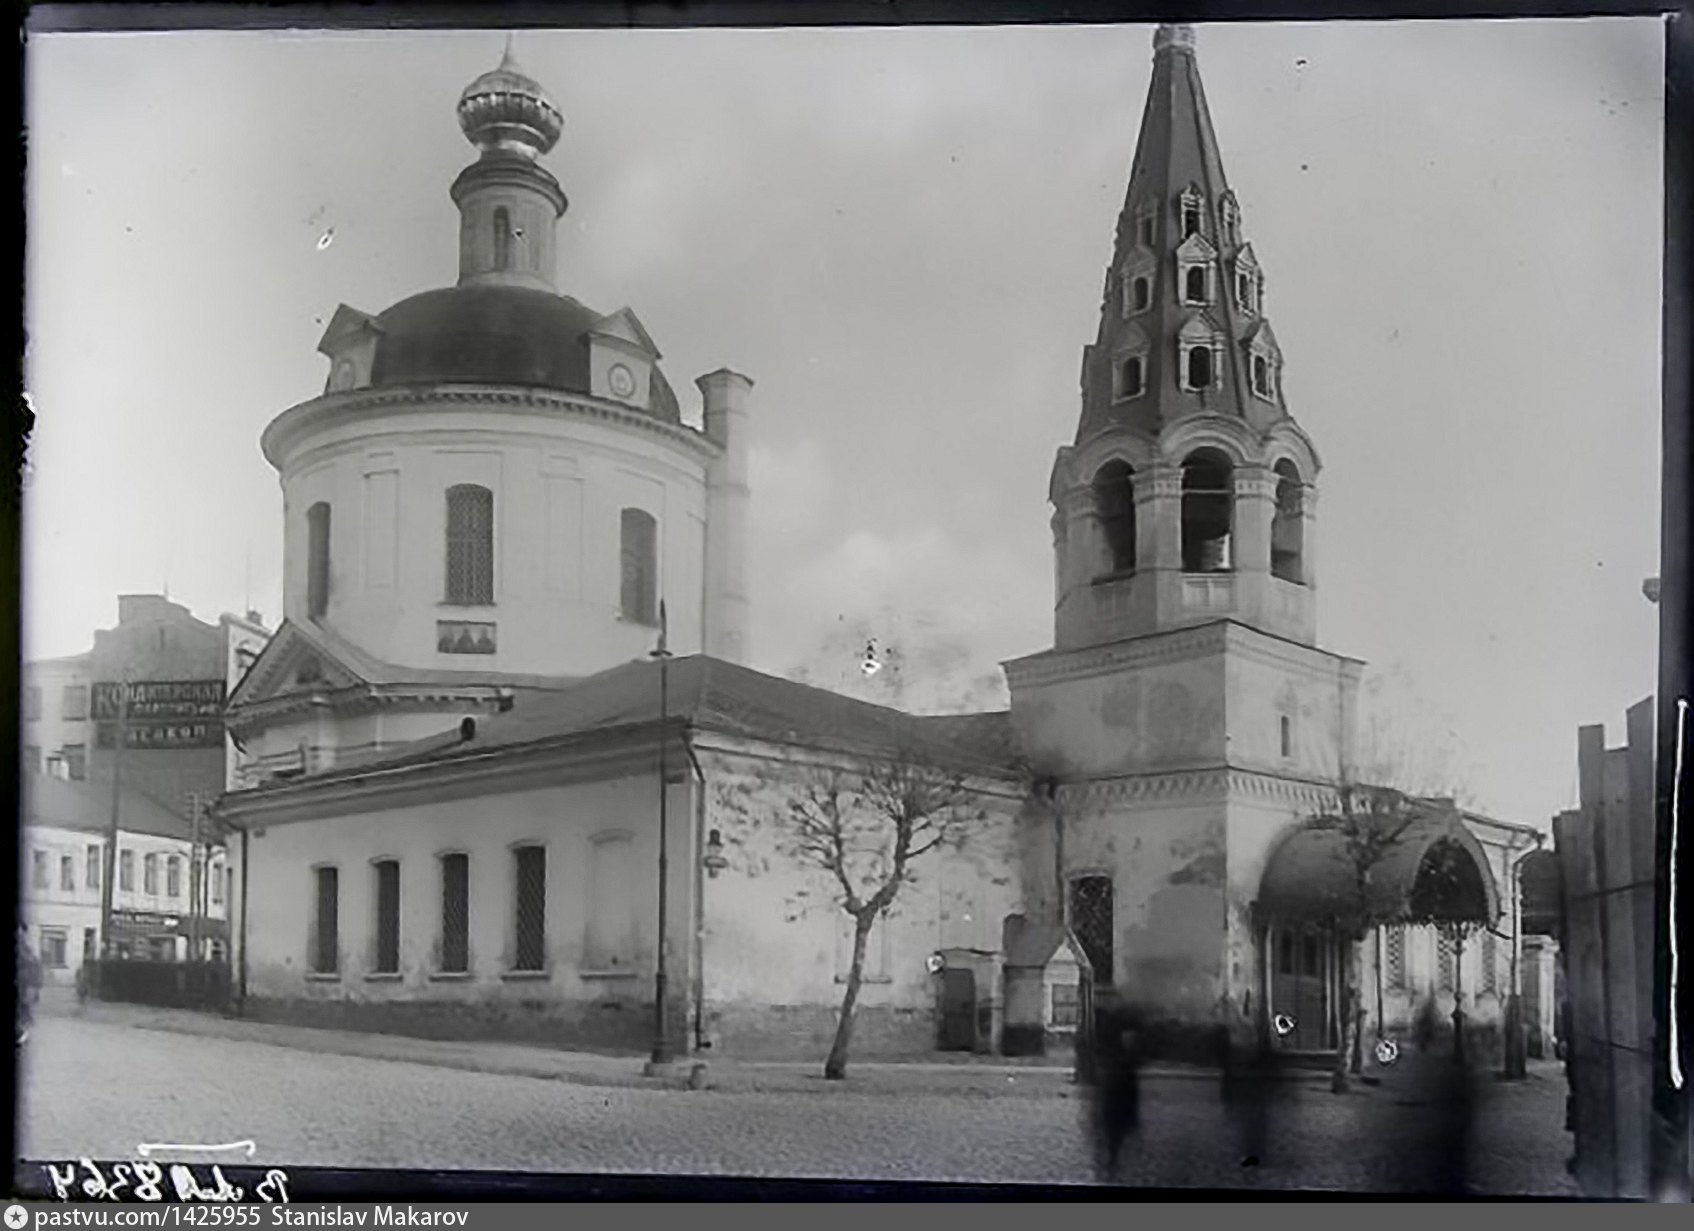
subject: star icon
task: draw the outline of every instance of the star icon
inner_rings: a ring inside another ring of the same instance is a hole
[[[28,1213],[24,1207],[18,1204],[12,1204],[5,1210],[4,1219],[6,1226],[14,1231],[18,1231],[26,1225],[29,1219]]]

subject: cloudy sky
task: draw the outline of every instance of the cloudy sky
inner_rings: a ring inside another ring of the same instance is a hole
[[[1536,824],[1574,801],[1576,726],[1605,721],[1620,739],[1622,710],[1654,688],[1656,617],[1640,586],[1658,567],[1662,34],[1657,20],[1202,26],[1199,58],[1227,172],[1267,278],[1267,309],[1286,357],[1285,397],[1322,454],[1317,551],[1321,642],[1380,670],[1382,705],[1411,743],[1438,751],[1459,786],[1495,814]],[[659,344],[674,386],[725,363],[754,377],[755,666],[787,671],[847,628],[873,627],[887,644],[927,642],[967,675],[1051,645],[1052,565],[1046,489],[1053,453],[1075,433],[1080,349],[1090,339],[1150,72],[1150,26],[934,29],[521,33],[516,54],[565,111],[566,134],[547,160],[572,198],[561,238],[560,289],[605,312],[632,305]],[[116,594],[164,589],[204,617],[254,606],[273,622],[280,608],[280,493],[257,439],[272,416],[323,389],[319,336],[340,301],[368,311],[456,278],[457,216],[446,189],[471,154],[454,121],[459,90],[500,58],[502,34],[198,33],[36,36],[28,45],[28,383],[38,415],[26,509],[26,648],[30,658],[80,652],[116,617]]]

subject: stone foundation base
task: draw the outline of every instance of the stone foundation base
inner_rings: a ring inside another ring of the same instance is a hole
[[[710,1054],[739,1059],[802,1060],[824,1061],[832,1045],[838,1021],[838,1006],[810,1005],[756,1005],[739,1003],[707,1005],[706,1033],[711,1045]],[[851,1059],[898,1058],[936,1050],[939,1027],[933,1010],[861,1005],[856,1009],[849,1055]]]

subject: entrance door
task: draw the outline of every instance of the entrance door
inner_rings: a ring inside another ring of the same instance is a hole
[[[1287,1034],[1278,1036],[1281,1046],[1291,1050],[1316,1051],[1328,1049],[1333,1041],[1330,1019],[1330,948],[1327,934],[1317,928],[1277,928],[1274,933],[1274,956],[1271,1003],[1272,1013],[1292,1019],[1294,1028]]]
[[[949,967],[943,970],[941,1038],[939,1044],[941,1050],[973,1050],[976,1042],[976,1018],[977,1012],[974,970]]]

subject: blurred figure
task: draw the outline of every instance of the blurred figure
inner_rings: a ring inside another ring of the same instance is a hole
[[[1145,1054],[1145,1030],[1139,1014],[1120,1005],[1103,1009],[1098,1018],[1094,1072],[1094,1125],[1098,1175],[1101,1182],[1115,1182],[1123,1153],[1140,1128],[1140,1070]]]
[[[1220,1073],[1221,1097],[1225,1110],[1235,1129],[1242,1168],[1253,1168],[1261,1165],[1266,1149],[1270,1108],[1276,1076],[1273,1070],[1268,1045],[1262,1040],[1252,1044],[1238,1043],[1227,1025],[1220,1024],[1215,1030],[1214,1039]]]
[[[1469,1066],[1447,1054],[1417,1053],[1396,1066],[1404,1097],[1397,1101],[1406,1111],[1395,1133],[1395,1171],[1393,1189],[1424,1196],[1463,1197],[1467,1192],[1476,1103],[1475,1077]]]

